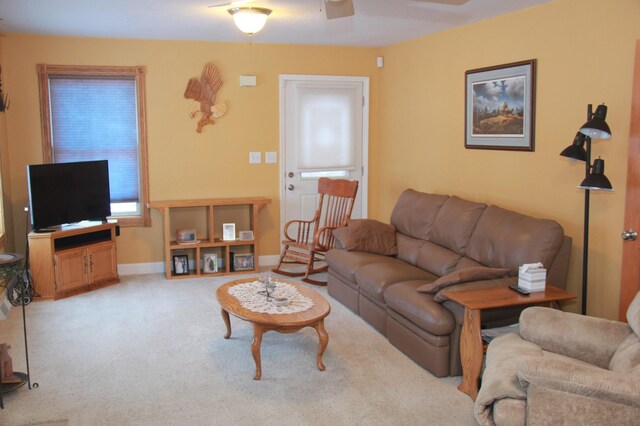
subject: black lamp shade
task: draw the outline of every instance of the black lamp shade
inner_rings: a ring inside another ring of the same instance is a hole
[[[607,113],[607,107],[603,104],[597,107],[596,111],[593,115],[589,121],[588,121],[581,127],[580,132],[594,139],[607,139],[611,137],[611,131],[608,125],[605,120]]]
[[[595,160],[592,168],[592,172],[586,177],[578,188],[583,189],[594,190],[613,191],[612,185],[608,179],[604,174],[604,161],[600,158]]]
[[[559,155],[576,160],[586,162],[586,151],[584,147],[586,140],[587,136],[579,132],[575,136],[573,143],[562,151]]]

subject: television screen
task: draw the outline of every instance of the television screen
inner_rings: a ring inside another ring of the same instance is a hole
[[[41,229],[58,225],[73,223],[85,220],[103,220],[111,215],[108,161],[104,160],[94,161],[44,164],[27,166],[31,220],[34,229]]]

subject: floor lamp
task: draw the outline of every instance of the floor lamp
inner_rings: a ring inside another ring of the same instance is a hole
[[[611,138],[611,132],[606,122],[607,107],[603,104],[597,107],[594,114],[590,103],[588,106],[587,121],[579,130],[574,139],[573,143],[562,151],[560,155],[576,160],[585,162],[585,178],[578,187],[585,190],[584,216],[583,247],[582,284],[582,292],[581,313],[586,316],[587,304],[588,262],[589,218],[590,190],[603,191],[613,191],[611,183],[604,174],[604,160],[599,157],[591,165],[591,145],[592,139],[607,139]]]

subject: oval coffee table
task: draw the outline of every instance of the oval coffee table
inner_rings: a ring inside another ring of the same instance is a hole
[[[322,356],[328,343],[329,338],[324,326],[324,319],[331,311],[330,305],[320,294],[313,290],[292,281],[279,279],[277,281],[292,285],[303,295],[313,300],[314,304],[309,310],[291,314],[268,314],[254,312],[242,307],[239,301],[227,291],[231,287],[243,283],[256,281],[256,278],[235,280],[218,287],[216,297],[221,307],[221,312],[227,331],[224,337],[226,339],[230,338],[231,334],[230,314],[253,324],[254,335],[251,350],[256,366],[254,380],[261,380],[261,359],[260,354],[262,335],[268,331],[276,331],[282,333],[293,333],[305,327],[313,327],[319,335],[319,344],[317,354],[317,365],[320,371],[324,371],[325,367],[322,361]]]

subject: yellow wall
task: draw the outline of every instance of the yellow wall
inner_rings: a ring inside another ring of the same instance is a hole
[[[606,103],[609,108],[607,120],[614,134],[611,140],[593,142],[593,159],[600,155],[606,160],[606,173],[617,192],[591,194],[591,209],[588,310],[591,315],[616,318],[618,307],[623,221],[633,65],[635,40],[640,38],[640,2],[628,0],[559,0],[520,12],[400,44],[384,48],[385,65],[381,77],[381,157],[376,192],[381,218],[388,218],[395,199],[407,187],[430,192],[454,194],[471,199],[500,205],[533,215],[557,220],[574,240],[568,290],[580,295],[584,192],[575,188],[584,177],[584,163],[571,164],[558,155],[572,140],[577,130],[586,120],[587,103]],[[464,79],[466,70],[537,58],[535,153],[464,149]]]
[[[13,247],[12,217],[11,210],[11,190],[10,179],[8,171],[10,162],[8,153],[9,147],[7,134],[6,113],[0,113],[0,165],[2,174],[0,177],[0,195],[2,198],[0,201],[0,210],[5,211],[4,217],[0,217],[0,221],[4,221],[0,225],[0,251],[6,251],[6,247]],[[4,72],[0,77],[2,78],[3,90],[3,96],[8,95],[5,87]],[[0,67],[4,64],[1,59],[2,51],[2,44],[0,38]]]
[[[278,166],[270,165],[249,166],[248,151],[278,151],[278,74],[307,74],[362,75],[371,77],[369,217],[387,221],[398,194],[408,186],[423,191],[454,194],[559,221],[574,241],[568,290],[580,294],[583,193],[575,188],[585,173],[582,165],[568,163],[557,154],[571,142],[578,127],[586,120],[586,104],[606,102],[609,108],[608,122],[613,130],[613,139],[594,142],[594,155],[606,158],[607,174],[617,191],[613,194],[593,193],[591,211],[589,314],[612,318],[617,317],[624,204],[634,42],[640,38],[640,2],[633,0],[559,0],[527,10],[404,43],[378,49],[228,43],[116,40],[9,35],[3,39],[3,75],[14,100],[7,117],[13,214],[19,219],[27,202],[25,165],[42,161],[35,64],[146,65],[151,199],[222,197],[238,195],[266,195],[274,199],[261,216],[261,255],[277,254],[279,229]],[[465,70],[537,58],[536,152],[469,150],[464,149],[464,74]],[[225,82],[219,98],[228,100],[231,108],[227,116],[200,135],[195,133],[195,122],[185,117],[189,102],[181,98],[188,78],[198,74],[207,60],[218,64]],[[161,262],[161,218],[154,212],[152,228],[126,228],[118,241],[119,263]],[[255,74],[258,78],[258,88],[238,88],[238,74]],[[382,70],[375,69],[375,56],[382,52],[386,63]],[[13,226],[15,235],[24,235],[23,219]],[[16,237],[17,250],[24,246]]]
[[[248,165],[249,151],[279,151],[279,74],[305,74],[371,76],[372,92],[377,86],[376,49],[295,46],[240,43],[128,40],[54,37],[10,34],[3,38],[3,57],[6,67],[6,79],[14,100],[8,115],[8,133],[11,159],[9,171],[13,192],[13,211],[17,216],[28,203],[25,165],[42,162],[42,155],[36,69],[36,63],[91,65],[143,65],[147,67],[146,90],[147,117],[151,200],[257,196],[272,197],[272,203],[260,212],[260,255],[275,255],[279,253],[279,176],[277,164]],[[227,100],[230,111],[213,126],[206,126],[202,134],[195,133],[196,121],[189,118],[187,112],[191,102],[182,98],[188,79],[199,75],[206,61],[217,64],[224,82],[217,100]],[[151,228],[124,228],[118,242],[118,259],[121,264],[163,261],[161,216],[153,210]],[[239,88],[240,74],[256,75],[258,83],[256,88]],[[16,235],[24,235],[25,223],[17,219],[14,231]],[[371,121],[377,121],[374,99],[371,106]],[[16,241],[16,251],[24,250],[24,242]],[[370,143],[375,146],[375,134]]]

